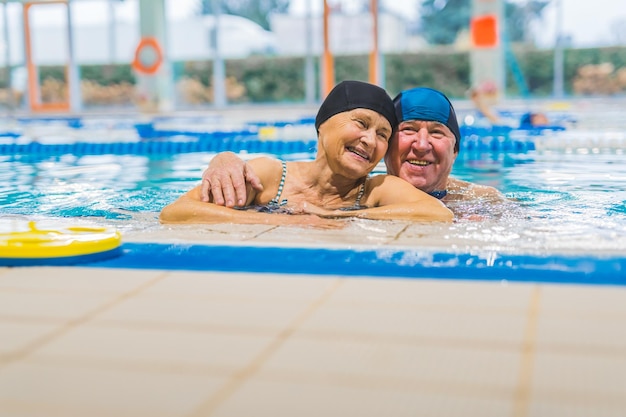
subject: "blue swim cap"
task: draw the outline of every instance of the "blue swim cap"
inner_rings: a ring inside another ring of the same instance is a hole
[[[454,150],[459,151],[461,136],[455,111],[449,99],[440,91],[424,87],[419,87],[411,89],[404,90],[395,97],[394,102],[397,117],[399,122],[410,120],[416,120],[435,121],[443,124],[451,130],[456,139]]]

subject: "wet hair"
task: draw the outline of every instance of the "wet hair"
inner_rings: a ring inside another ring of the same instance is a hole
[[[461,136],[456,114],[453,106],[449,99],[440,91],[424,87],[419,87],[411,89],[405,90],[398,94],[394,99],[397,119],[400,122],[411,120],[435,121],[443,124],[451,130],[456,139],[454,148],[455,152],[459,152]]]
[[[339,83],[332,89],[321,105],[315,119],[315,127],[318,132],[321,124],[336,114],[359,108],[369,109],[377,112],[388,120],[392,129],[392,133],[396,131],[398,123],[392,99],[384,89],[376,85],[359,81],[347,80]]]

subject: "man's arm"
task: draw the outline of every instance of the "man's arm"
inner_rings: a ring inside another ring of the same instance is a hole
[[[444,201],[469,200],[480,199],[480,200],[494,203],[510,201],[505,195],[494,187],[486,185],[478,184],[450,177],[448,181],[448,196],[444,198]]]
[[[223,152],[218,154],[210,161],[209,165],[202,175],[201,193],[200,194],[202,203],[211,201],[211,195],[214,204],[227,207],[244,206],[247,199],[247,184],[257,191],[262,191],[263,187],[259,178],[248,164],[232,152]]]

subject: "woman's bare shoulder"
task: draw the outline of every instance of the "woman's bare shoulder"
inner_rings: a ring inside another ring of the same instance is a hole
[[[396,176],[385,174],[381,174],[368,178],[367,187],[372,202],[376,205],[383,205],[407,202],[413,202],[422,200],[427,194],[416,188],[408,182]]]
[[[266,157],[261,157],[250,160],[248,163],[255,173],[263,186],[263,191],[257,192],[249,186],[247,190],[250,195],[246,204],[251,204],[254,202],[257,204],[265,204],[271,200],[276,196],[282,176],[282,161],[274,158]]]
[[[372,176],[368,178],[368,182],[371,187],[379,186],[383,186],[385,187],[399,185],[403,187],[407,185],[412,187],[410,183],[396,176],[388,174],[378,174]]]
[[[263,177],[269,176],[270,178],[275,174],[276,170],[282,169],[282,162],[276,158],[266,157],[258,157],[248,161],[248,163],[252,168],[257,175],[263,180]]]

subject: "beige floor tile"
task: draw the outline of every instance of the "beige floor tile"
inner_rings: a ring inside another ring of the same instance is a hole
[[[535,356],[532,387],[536,395],[547,395],[551,393],[567,395],[581,399],[587,399],[613,403],[622,401],[626,407],[626,354],[619,356],[602,356],[561,353],[545,353],[538,351]]]
[[[310,229],[299,229],[293,228],[289,231],[286,227],[279,230],[273,230],[254,239],[254,244],[262,244],[275,243],[279,245],[285,245],[290,246],[288,242],[292,240],[298,243],[298,247],[324,248],[333,247],[342,247],[346,245],[360,245],[364,243],[363,237],[347,234],[342,230],[334,231]],[[376,236],[369,239],[371,244],[384,244],[390,242],[392,238],[383,236]],[[285,236],[289,236],[289,241],[285,241]]]
[[[384,229],[379,222],[373,221],[358,221],[353,221],[347,222],[343,228],[329,230],[327,229],[286,227],[281,227],[270,230],[256,238],[254,242],[261,241],[271,241],[290,246],[289,242],[297,242],[299,246],[303,246],[312,245],[320,247],[334,247],[345,248],[346,245],[363,247],[372,250],[372,245],[376,247],[393,242],[397,234],[406,227],[405,223],[398,222],[390,223],[385,223]],[[289,236],[289,241],[285,240],[285,236]]]
[[[247,383],[223,403],[218,405],[211,417],[237,417],[251,415],[259,417],[294,417],[344,416],[375,417],[387,416],[402,417],[428,416],[447,417],[502,417],[511,415],[511,405],[508,398],[467,396],[459,396],[449,393],[431,393],[427,388],[423,390],[400,386],[396,389],[375,389],[378,387],[339,386],[329,383],[316,384],[303,382],[252,381]],[[208,415],[198,412],[195,416]]]
[[[572,318],[609,316],[618,317],[622,320],[626,320],[626,287],[622,286],[562,285],[558,286],[554,285],[544,285],[542,288],[542,297],[541,312],[542,316],[564,316]]]
[[[251,300],[236,302],[226,300],[208,300],[187,298],[167,299],[162,297],[138,296],[122,303],[114,308],[104,312],[94,319],[95,323],[123,324],[127,325],[172,328],[172,326],[186,326],[208,330],[220,329],[221,331],[240,332],[268,332],[272,334],[283,329],[308,307],[308,302],[291,301],[279,303],[271,301],[263,302],[258,302]]]
[[[386,383],[391,386],[411,382],[441,387],[443,393],[448,392],[450,386],[464,387],[468,391],[502,391],[512,393],[518,384],[521,350],[472,349],[460,346],[431,346],[423,344],[410,345],[389,343],[382,340],[367,342],[332,340],[315,340],[293,337],[283,344],[262,367],[260,375],[281,373],[298,375],[303,381],[312,376],[317,380],[327,380],[331,382],[336,378],[338,383],[347,380],[357,381],[367,379],[375,381],[383,387]]]
[[[46,410],[66,410],[60,415],[69,416],[88,416],[95,415],[124,416],[184,416],[220,387],[224,380],[208,375],[192,375],[171,373],[165,374],[102,369],[76,368],[69,366],[49,366],[21,362],[4,368],[0,372],[0,415],[5,416],[34,415],[33,410],[39,408],[42,417],[50,415]]]
[[[402,309],[379,309],[375,305],[368,308],[367,306],[349,307],[322,306],[304,323],[298,329],[303,335],[345,338],[375,339],[380,338],[397,341],[430,341],[436,343],[454,345],[458,343],[470,343],[474,345],[489,345],[515,347],[521,344],[527,319],[524,314],[507,314],[477,313],[458,311],[425,311]]]
[[[626,335],[624,319],[619,319],[614,316],[605,318],[591,317],[564,317],[545,314],[538,319],[537,344],[540,349],[545,349],[553,353],[563,352],[568,353],[618,355],[626,359]]]
[[[204,411],[216,411],[212,416],[281,416],[358,415],[498,417],[515,415],[528,417],[579,416],[626,416],[626,333],[621,330],[626,314],[626,288],[420,279],[402,279],[295,275],[121,270],[78,268],[50,268],[0,269],[0,361],[69,322],[108,305],[89,321],[66,328],[21,360],[1,363],[0,372],[0,416],[20,417],[205,416]],[[536,330],[529,312],[532,302],[538,302]],[[522,364],[532,364],[532,372],[524,380],[519,374]],[[139,287],[142,291],[124,300],[120,296]],[[531,394],[520,403],[520,389],[529,389]]]
[[[374,305],[378,308],[387,307],[402,309],[412,308],[418,310],[474,311],[500,313],[520,313],[525,314],[529,306],[530,295],[534,285],[526,284],[511,284],[503,285],[498,282],[483,282],[448,280],[422,279],[400,279],[385,278],[381,279],[347,279],[342,284],[332,295],[327,304],[331,306],[348,305]]]
[[[123,235],[126,242],[145,242],[150,243],[154,242],[169,243],[217,244],[234,244],[239,243],[244,244],[254,240],[268,231],[273,229],[276,226],[256,225],[214,224],[216,225],[159,225],[149,230],[131,231]]]
[[[572,417],[624,417],[626,414],[626,406],[610,406],[606,404],[599,403],[591,404],[578,404],[574,396],[562,402],[534,401],[529,408],[528,417],[553,417],[557,416]]]
[[[146,289],[145,294],[153,296],[165,296],[169,298],[186,297],[211,299],[220,298],[238,300],[249,300],[308,301],[318,298],[334,284],[335,280],[323,277],[309,277],[269,274],[220,273],[202,272],[170,272],[167,278]]]
[[[61,292],[66,291],[92,293],[116,293],[128,291],[162,274],[160,271],[146,270],[121,270],[96,268],[74,267],[69,268],[61,267],[35,267],[31,268],[14,268],[0,276],[0,292],[9,289],[19,289],[23,290]]]
[[[217,334],[157,331],[149,330],[82,326],[71,331],[44,346],[30,357],[34,360],[51,358],[59,362],[64,361],[70,364],[74,362],[87,363],[91,360],[95,363],[117,364],[118,369],[131,368],[141,366],[170,369],[179,366],[181,370],[191,369],[195,366],[203,366],[208,369],[231,370],[248,363],[272,341],[270,336],[254,336],[231,334]]]
[[[407,228],[396,239],[395,244],[410,247],[416,245],[421,245],[431,252],[447,252],[451,250],[467,253],[485,252],[486,256],[490,256],[503,248],[509,237],[501,229],[491,234],[492,240],[490,241],[487,237],[491,224],[485,222],[478,224],[474,222],[466,223],[464,222],[458,223],[448,224],[435,223],[431,224],[425,223],[417,223],[409,224]],[[489,248],[494,246],[494,250]]]
[[[5,319],[10,318],[39,318],[63,320],[75,319],[84,315],[116,297],[116,295],[92,294],[45,293],[23,292],[13,291],[11,292],[0,292],[0,317]]]
[[[60,323],[34,323],[15,321],[8,321],[0,320],[0,363],[2,363],[2,358],[7,357],[12,353],[16,352],[30,343],[48,334],[63,325]]]

